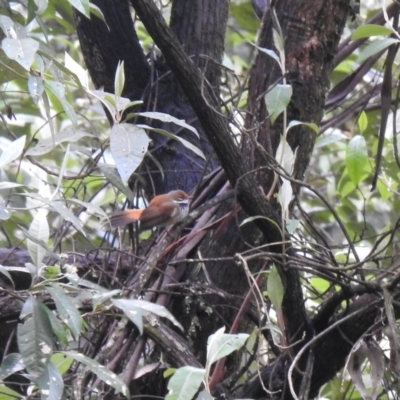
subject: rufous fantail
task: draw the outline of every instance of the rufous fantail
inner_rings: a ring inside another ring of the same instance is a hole
[[[141,209],[131,209],[112,213],[110,217],[103,224],[103,229],[108,230],[117,227],[121,227],[133,222],[139,221],[139,229],[149,229],[157,226],[159,227],[163,227],[177,223],[183,220],[188,215],[189,209],[189,196],[181,190],[175,190],[165,194],[155,196],[150,202],[147,208]]]

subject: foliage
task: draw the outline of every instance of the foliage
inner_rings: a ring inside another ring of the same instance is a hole
[[[180,364],[168,350],[168,338],[176,338],[169,325],[184,331],[179,315],[173,315],[164,305],[156,304],[152,292],[159,292],[159,281],[152,280],[159,261],[145,252],[128,255],[123,234],[105,234],[99,224],[123,198],[137,205],[144,202],[141,192],[127,187],[132,176],[143,179],[138,170],[145,157],[151,159],[152,134],[176,141],[198,157],[206,161],[204,151],[180,135],[154,124],[171,124],[177,129],[186,130],[193,140],[201,137],[190,121],[159,111],[141,109],[143,101],[124,97],[127,72],[122,61],[114,74],[114,94],[92,88],[74,28],[74,7],[88,17],[105,19],[99,7],[87,1],[30,1],[15,3],[0,0],[0,69],[2,134],[0,138],[0,248],[27,249],[31,260],[17,266],[3,260],[0,265],[1,295],[18,298],[20,314],[13,351],[2,348],[0,399],[20,398],[32,392],[34,397],[55,400],[77,394],[85,399],[98,390],[103,396],[109,390],[128,398],[131,382],[163,369],[166,400],[193,398],[211,398],[228,356],[237,351],[241,372],[228,383],[232,389],[243,384],[272,357],[279,346],[285,347],[282,308],[286,280],[262,248],[229,258],[244,269],[261,327],[246,328],[250,334],[220,329],[210,336],[203,366],[199,357],[184,359],[188,365],[172,370]],[[314,316],[327,299],[355,290],[355,284],[372,292],[395,288],[397,282],[398,194],[400,161],[398,153],[397,120],[398,88],[392,83],[395,74],[389,68],[394,62],[400,38],[395,21],[383,18],[381,24],[362,24],[342,43],[331,77],[331,91],[326,101],[324,117],[319,127],[312,121],[291,120],[287,111],[294,91],[285,78],[285,43],[277,18],[274,27],[274,50],[255,46],[258,22],[252,12],[250,1],[232,1],[230,13],[232,28],[227,33],[224,66],[229,73],[221,92],[226,114],[237,115],[233,123],[243,139],[246,102],[246,78],[253,52],[262,52],[276,62],[284,78],[262,95],[272,125],[284,121],[272,168],[275,180],[266,196],[280,205],[280,223],[261,215],[242,218],[238,225],[244,229],[261,218],[278,227],[286,247],[285,231],[300,257],[292,260],[292,267],[300,271],[307,312]],[[389,389],[396,390],[398,367],[398,335],[391,295],[385,292],[386,330],[356,342],[348,361],[349,375],[344,371],[321,389],[321,398],[389,397],[387,390],[380,386],[384,372]],[[305,183],[292,178],[297,152],[288,143],[289,132],[300,126],[318,136]],[[179,253],[194,237],[177,238],[179,227],[170,235],[160,235],[152,247],[165,257],[165,269],[183,262]],[[263,274],[249,271],[250,258],[269,258],[268,280],[262,282]],[[135,372],[129,363],[122,369],[117,360],[134,344]],[[135,22],[139,36],[145,46],[153,46],[152,40],[139,21]],[[132,266],[141,271],[140,283],[130,278]],[[135,238],[135,247],[146,243],[146,232]],[[29,285],[22,288],[17,273],[28,277]],[[369,375],[374,386],[370,391],[361,379]],[[91,262],[89,267],[73,258],[79,254]],[[169,173],[152,157],[162,176]],[[150,282],[153,286],[143,296],[140,289]],[[205,268],[200,250],[197,268]],[[117,246],[120,251],[116,257],[108,248]],[[267,355],[258,357],[259,350],[268,347]],[[294,186],[304,185],[300,198]],[[218,224],[206,227],[218,234]],[[193,282],[188,292],[199,290]],[[170,358],[167,362],[160,356],[166,352]],[[340,312],[348,307],[339,301]],[[77,375],[79,384],[70,383]],[[381,10],[369,10],[377,16]]]

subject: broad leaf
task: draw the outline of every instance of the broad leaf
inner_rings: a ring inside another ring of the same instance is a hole
[[[355,40],[363,38],[368,38],[374,36],[388,36],[392,34],[392,30],[389,28],[381,25],[371,24],[367,24],[359,26],[352,35],[352,40]]]
[[[284,286],[282,282],[281,278],[276,267],[274,265],[269,272],[267,286],[268,296],[276,310],[280,310],[283,299],[284,293]]]
[[[274,123],[278,117],[287,107],[291,99],[292,95],[292,89],[291,85],[285,84],[278,84],[271,89],[265,96],[265,101],[268,112],[272,123]]]
[[[368,154],[367,149],[366,142],[363,136],[357,135],[352,138],[349,143],[347,148],[346,157],[346,166],[348,174],[353,183],[357,186],[361,182],[365,176],[365,172],[366,166],[368,162]]]
[[[140,318],[149,314],[150,312],[159,316],[164,317],[168,319],[176,326],[183,330],[183,328],[181,325],[169,311],[163,306],[142,300],[120,299],[114,299],[112,301],[114,305],[122,310],[126,315],[129,318],[136,324],[135,320],[136,322]]]
[[[11,353],[6,356],[3,360],[1,364],[0,373],[0,381],[4,380],[4,379],[13,374],[16,372],[23,370],[25,367],[20,353]]]
[[[192,132],[199,138],[199,135],[196,129],[184,121],[174,117],[168,114],[157,112],[143,112],[135,114],[137,115],[148,118],[160,120],[160,121],[168,123],[173,123],[191,131]]]
[[[124,123],[120,124],[116,124],[111,128],[110,143],[110,149],[118,171],[124,184],[127,184],[130,177],[135,171],[142,161],[147,151],[150,140],[146,133],[143,129],[128,123]]]
[[[60,400],[62,397],[64,389],[64,383],[62,377],[60,373],[53,363],[50,362],[47,366],[46,370],[43,373],[36,381],[40,389],[41,393],[41,400]]]
[[[26,137],[25,135],[24,135],[14,141],[8,146],[4,149],[0,156],[0,168],[4,167],[5,166],[20,157],[23,151],[25,145]]]
[[[47,251],[47,243],[49,239],[50,232],[49,231],[49,227],[47,219],[47,210],[43,209],[39,209],[34,218],[30,226],[29,231],[30,236],[38,240],[33,241],[29,239],[27,241],[27,247],[30,255],[34,264],[37,268],[41,267],[43,259]],[[46,245],[45,247],[40,244],[42,242]]]
[[[14,60],[20,64],[23,68],[29,71],[34,59],[36,53],[39,48],[39,42],[31,38],[13,39],[15,38],[5,38],[2,42],[2,47],[5,53],[10,59]]]
[[[58,284],[54,283],[46,286],[46,290],[50,293],[56,305],[57,310],[60,315],[61,320],[68,326],[72,333],[75,339],[78,339],[81,332],[82,324],[82,318],[80,313],[76,306],[71,299],[67,296],[65,294]]]
[[[380,39],[373,42],[368,45],[361,51],[359,56],[356,61],[357,63],[361,64],[369,58],[374,55],[386,49],[393,44],[395,44],[399,43],[399,40],[394,38],[386,38],[384,39]]]
[[[214,334],[209,337],[207,345],[207,366],[209,367],[218,360],[227,356],[233,352],[241,348],[247,340],[249,336],[248,334],[224,334],[225,327],[221,328]]]
[[[82,363],[86,365],[90,370],[92,372],[98,376],[98,378],[102,380],[112,387],[118,392],[120,392],[129,398],[129,390],[125,383],[113,372],[104,366],[80,353],[73,351],[66,351],[62,353],[72,358],[77,361]]]
[[[168,384],[168,388],[169,392],[165,399],[166,400],[191,400],[199,389],[205,375],[206,370],[189,366],[185,366],[176,370],[174,374],[170,379]]]
[[[51,137],[45,138],[39,140],[35,147],[29,148],[26,153],[28,155],[35,156],[39,156],[47,153],[54,149],[58,145],[64,142],[75,142],[79,140],[84,137],[94,137],[91,133],[71,127],[67,128]]]
[[[20,318],[26,321],[18,324],[17,333],[17,338],[18,348],[24,362],[26,368],[33,379],[39,378],[46,369],[53,350],[53,341],[51,325],[45,310],[45,306],[34,298],[30,297],[25,303],[21,312]]]

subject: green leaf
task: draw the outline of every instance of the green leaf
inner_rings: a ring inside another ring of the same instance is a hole
[[[301,125],[307,126],[317,134],[318,134],[319,130],[319,128],[317,124],[308,122],[303,122],[295,120],[292,120],[288,125],[287,132],[293,127]]]
[[[69,357],[62,353],[54,353],[51,358],[51,361],[60,373],[61,374],[63,374],[68,371],[74,360],[70,357]]]
[[[17,353],[13,353],[9,354],[3,359],[0,370],[0,381],[4,380],[4,379],[13,374],[24,369],[25,367],[24,363],[22,359],[21,354]]]
[[[191,131],[192,132],[199,138],[199,135],[196,129],[184,121],[174,117],[168,114],[157,112],[143,112],[135,114],[147,118],[156,119],[166,123],[173,123]]]
[[[388,36],[392,34],[394,32],[389,28],[381,25],[371,24],[367,24],[361,26],[356,29],[352,35],[352,40],[355,40],[363,38],[368,38],[374,36]]]
[[[0,264],[0,274],[2,274],[6,276],[9,280],[13,287],[15,288],[15,285],[13,280],[10,274],[7,269],[7,268]]]
[[[340,131],[334,131],[329,133],[325,133],[316,139],[315,148],[321,148],[328,145],[335,143],[339,141],[348,139],[347,136]]]
[[[310,279],[311,286],[313,286],[318,292],[322,293],[329,289],[330,285],[330,282],[322,278],[318,277],[314,277]]]
[[[29,231],[30,236],[38,240],[34,241],[27,239],[27,247],[32,260],[34,264],[37,268],[41,268],[43,259],[46,254],[47,250],[47,243],[49,239],[50,232],[49,231],[49,227],[47,219],[47,210],[43,209],[39,209],[34,218],[30,226]],[[45,247],[40,244],[42,242],[46,245]]]
[[[84,364],[89,368],[91,372],[95,373],[99,378],[112,387],[118,392],[120,392],[129,398],[129,390],[125,383],[113,372],[104,366],[80,353],[73,351],[64,351],[62,353],[74,359],[75,360]]]
[[[55,148],[55,147],[64,142],[72,143],[77,141],[84,137],[92,137],[94,136],[90,133],[73,127],[69,127],[54,135],[54,136],[42,139],[39,140],[35,147],[30,148],[26,151],[26,155],[37,156],[46,154]]]
[[[364,112],[366,111],[361,111],[361,112],[357,120],[358,128],[359,126],[360,133],[362,133],[367,129],[368,125],[368,118],[366,113]]]
[[[124,61],[122,60],[123,61],[119,61],[116,71],[115,75],[114,86],[115,96],[121,97],[122,93],[125,83],[125,76],[124,65]]]
[[[281,278],[275,265],[271,269],[269,273],[267,285],[268,296],[276,310],[280,310],[284,295],[284,286],[282,282]]]
[[[366,166],[368,162],[368,156],[366,142],[363,136],[357,135],[352,138],[349,143],[346,154],[346,166],[348,174],[351,180],[356,186],[362,181],[365,171]]]
[[[117,169],[113,166],[107,165],[99,165],[99,167],[98,167],[108,181],[115,187],[120,191],[129,199],[133,199],[135,197],[134,196],[131,190],[123,183],[121,178],[118,173]]]
[[[256,45],[252,43],[252,45],[256,47],[259,51],[267,55],[273,59],[281,66],[281,62],[279,58],[279,57],[274,50],[263,48]]]
[[[5,149],[1,154],[0,157],[0,169],[15,160],[20,157],[23,151],[25,145],[26,137],[25,135],[15,140],[8,146]]]
[[[34,102],[37,103],[40,99],[43,93],[44,89],[44,85],[43,80],[42,78],[38,76],[30,75],[28,81],[28,89],[31,97]]]
[[[360,53],[360,54],[355,62],[361,64],[365,61],[372,56],[380,52],[393,44],[395,44],[399,42],[399,40],[394,38],[386,38],[384,39],[380,39],[373,42],[367,45]]]
[[[69,331],[67,327],[61,323],[59,319],[57,317],[52,311],[47,308],[46,309],[47,315],[49,319],[51,325],[52,331],[55,335],[60,343],[64,346],[67,346],[68,342],[68,338],[67,331],[69,334]]]
[[[169,392],[165,399],[166,400],[191,400],[199,389],[205,375],[206,370],[189,366],[185,366],[176,370],[175,374],[171,378],[168,383],[168,388]]]
[[[248,334],[224,334],[225,327],[221,327],[216,333],[212,335],[208,338],[207,347],[207,368],[217,361],[227,356],[233,352],[241,348],[247,340],[249,336]]]
[[[39,42],[31,38],[13,39],[15,38],[5,38],[2,42],[2,48],[6,55],[11,59],[15,61],[21,65],[25,70],[29,71],[34,60],[35,55],[39,47]]]
[[[140,124],[136,126],[141,127],[159,133],[167,137],[178,141],[187,148],[203,159],[205,159],[204,153],[197,147],[188,141],[178,136],[163,129],[158,128],[154,128],[146,125]]]
[[[126,299],[113,299],[112,301],[115,306],[123,311],[129,319],[131,319],[135,324],[138,319],[151,313],[155,314],[161,317],[164,317],[168,319],[176,326],[183,330],[182,326],[168,310],[163,306],[142,300]],[[139,329],[139,325],[137,325]]]
[[[17,392],[4,385],[0,385],[0,400],[12,400],[21,399],[21,397],[20,393]]]
[[[41,393],[41,400],[60,400],[62,397],[64,389],[64,383],[62,377],[60,373],[54,365],[50,362],[47,366],[46,370],[43,373],[37,380],[36,382],[40,389]]]
[[[89,0],[68,0],[70,4],[74,7],[80,12],[87,18],[90,19],[90,13]]]
[[[25,323],[19,323],[17,329],[17,338],[18,348],[27,370],[33,379],[39,378],[46,369],[54,348],[51,325],[46,312],[45,306],[34,298],[30,297],[25,303],[22,309],[20,318],[25,319]]]
[[[265,96],[265,101],[268,112],[272,123],[273,124],[278,117],[287,107],[291,99],[292,93],[292,86],[285,84],[278,84],[271,89]]]
[[[82,319],[81,315],[79,311],[73,302],[64,292],[58,284],[54,283],[46,285],[46,289],[51,295],[56,305],[58,313],[60,314],[60,319],[68,326],[72,333],[75,339],[78,339],[81,332],[82,324]]]
[[[144,129],[129,123],[113,124],[110,137],[110,149],[118,171],[124,184],[127,184],[130,177],[135,171],[142,161],[147,151],[150,140]]]

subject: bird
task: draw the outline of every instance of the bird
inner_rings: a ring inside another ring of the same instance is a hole
[[[150,202],[147,208],[141,209],[131,209],[112,213],[110,217],[103,223],[103,229],[108,230],[118,227],[122,227],[133,222],[139,221],[139,229],[150,229],[154,227],[163,227],[177,223],[183,220],[189,214],[189,195],[181,190],[173,190],[166,194],[155,196]]]

